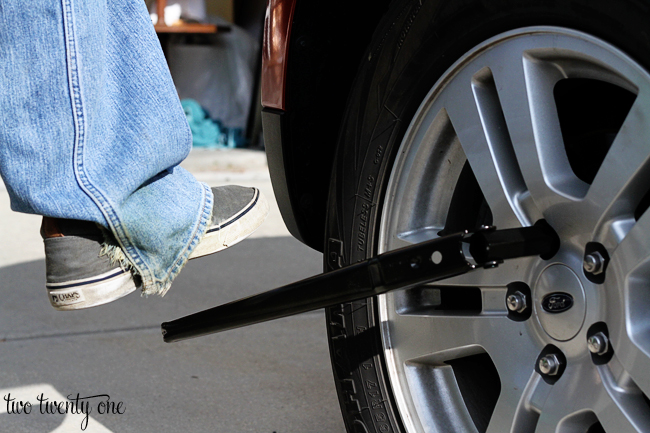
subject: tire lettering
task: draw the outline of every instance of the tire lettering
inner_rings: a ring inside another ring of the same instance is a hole
[[[368,175],[364,191],[364,197],[369,200],[372,200],[373,192],[375,183],[375,179],[372,175]]]
[[[369,380],[366,380],[366,387],[369,389],[375,388],[377,387],[377,383],[374,382]]]
[[[365,251],[365,247],[367,236],[366,234],[367,230],[367,224],[369,213],[371,206],[365,202],[362,206],[361,212],[358,216],[360,221],[359,224],[357,236],[357,251]]]
[[[376,165],[380,163],[383,155],[383,147],[381,146],[380,145],[377,149],[373,163]]]

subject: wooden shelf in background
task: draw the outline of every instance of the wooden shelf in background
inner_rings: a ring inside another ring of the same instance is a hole
[[[197,34],[211,34],[226,30],[218,27],[218,26],[210,24],[190,23],[185,24],[175,25],[170,26],[164,25],[155,25],[154,28],[157,33],[174,33]]]

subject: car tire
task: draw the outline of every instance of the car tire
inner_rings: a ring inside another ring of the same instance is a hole
[[[650,243],[645,238],[650,179],[650,111],[645,110],[650,88],[650,0],[567,0],[563,2],[522,0],[467,0],[461,1],[395,0],[376,30],[362,63],[345,110],[332,176],[326,228],[324,267],[327,272],[388,250],[450,233],[493,224],[500,228],[527,226],[543,218],[559,233],[563,246],[553,259],[520,259],[447,282],[329,307],[326,313],[333,372],[346,427],[349,432],[579,432],[650,431],[650,322],[647,318],[650,296],[643,289],[650,278]],[[550,314],[541,303],[554,290],[570,296],[575,305],[563,316]],[[525,293],[529,318],[514,321],[505,301],[516,287]],[[564,364],[560,378],[539,372],[540,359],[555,350]],[[582,269],[584,259],[598,249],[606,270],[595,275]],[[609,342],[607,355],[590,353],[587,342],[598,330]],[[598,195],[607,183],[617,190]],[[435,345],[439,339],[450,346],[446,351]],[[618,144],[636,137],[627,147]]]

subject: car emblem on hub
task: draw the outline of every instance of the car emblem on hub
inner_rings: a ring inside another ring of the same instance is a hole
[[[544,298],[543,297],[541,304],[544,310],[549,313],[561,313],[570,309],[573,305],[573,298],[570,294],[566,293],[558,292],[547,294]]]

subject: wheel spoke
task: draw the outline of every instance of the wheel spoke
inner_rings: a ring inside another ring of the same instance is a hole
[[[639,389],[615,357],[608,365],[598,367],[603,386],[607,392],[601,393],[596,412],[601,423],[606,431],[639,432],[645,432],[650,430],[650,413],[648,403],[643,397]]]
[[[534,431],[536,433],[555,433],[563,417],[566,416],[569,411],[567,404],[567,400],[563,398],[557,400],[559,388],[561,388],[562,381],[560,381],[551,388],[536,424]],[[571,390],[562,389],[563,392],[570,392]]]
[[[598,412],[597,416],[603,428],[606,432],[627,433],[638,433],[645,432],[648,430],[637,428],[627,415],[619,408],[613,400],[611,403]]]
[[[555,384],[549,386],[549,391],[540,409],[540,415],[536,425],[535,433],[553,433],[557,431],[559,426],[571,431],[587,431],[590,425],[596,422],[596,417],[592,411],[599,398],[606,394],[593,370],[593,366],[588,358],[582,358],[584,362],[576,360],[570,363],[563,375]]]
[[[521,176],[519,168],[514,157],[501,160],[496,159],[505,156],[503,152],[499,153],[498,149],[510,145],[507,131],[498,132],[500,118],[489,118],[488,114],[497,102],[486,96],[484,87],[465,72],[466,76],[460,77],[451,84],[452,88],[448,93],[454,97],[443,101],[444,104],[468,161],[492,212],[494,222],[501,228],[519,227],[523,224],[530,224],[527,217],[517,207],[518,196],[524,193],[523,181],[519,182]]]
[[[520,398],[518,398],[518,404],[512,420],[512,426],[508,431],[519,433],[530,433],[534,431],[538,421],[540,413],[551,389],[551,385],[546,383],[539,374],[533,371]],[[504,427],[501,431],[507,431]]]
[[[506,122],[525,183],[536,206],[547,219],[553,220],[553,209],[575,201],[586,194],[586,184],[575,177],[566,156],[559,120],[553,97],[553,87],[559,79],[564,78],[552,64],[532,58],[529,53],[512,51],[502,67],[494,68],[494,77],[501,101]]]
[[[487,430],[487,433],[499,433],[510,432],[515,421],[517,403],[521,400],[523,392],[523,388],[518,389],[502,387],[502,391],[490,420]],[[531,431],[522,430],[521,433],[531,433]]]
[[[527,337],[526,323],[514,322],[502,316],[470,316],[466,317],[450,316],[395,315],[389,323],[385,323],[384,327],[389,326],[385,335],[390,335],[390,342],[386,344],[393,356],[403,364],[399,368],[406,369],[408,365],[441,366],[452,360],[487,352],[498,371],[502,390],[495,412],[491,418],[489,431],[508,431],[513,421],[514,407],[520,399],[532,372],[538,349]],[[394,299],[387,295],[386,308],[394,308]],[[521,369],[522,362],[530,365],[530,369]],[[507,345],[510,349],[502,350]],[[501,426],[508,426],[505,430]]]
[[[463,397],[458,385],[453,368],[448,365],[433,366],[419,363],[406,363],[405,368],[405,375],[408,381],[410,392],[419,397],[414,400],[414,408],[422,425],[426,426],[425,430],[432,430],[436,431],[447,430],[452,426],[454,432],[469,432],[475,426],[468,410],[448,411],[444,409],[450,404],[460,407],[464,404]]]
[[[623,281],[643,263],[650,259],[650,239],[647,234],[650,233],[650,211],[641,217],[632,227],[618,246],[613,252],[610,265],[616,273],[617,281]]]
[[[647,351],[647,345],[645,350],[624,331],[621,330],[612,336],[612,343],[617,357],[622,366],[642,392],[650,397],[650,379],[647,374],[650,370],[650,358]],[[644,335],[640,338],[646,337],[650,329],[645,329]],[[640,343],[647,343],[647,340]]]
[[[595,238],[601,242],[613,246],[626,234],[615,230],[611,223],[622,217],[631,217],[635,210],[635,206],[648,190],[648,183],[650,175],[650,102],[648,95],[640,94],[633,105],[625,121],[619,131],[584,200],[575,211],[589,219],[583,223],[587,227],[595,227]],[[614,238],[608,242],[604,240]]]
[[[427,359],[427,363],[439,363],[458,357],[467,356],[481,352],[474,327],[475,317],[436,317],[420,315],[396,315],[388,325],[391,337],[390,346],[393,350],[397,350],[401,359],[409,361]]]
[[[650,377],[648,373],[650,369],[650,324],[647,319],[647,315],[650,308],[650,291],[647,284],[648,276],[650,272],[650,239],[647,235],[650,231],[650,213],[646,213],[633,227],[613,253],[611,262],[607,271],[606,287],[613,296],[608,296],[607,300],[611,317],[608,321],[612,340],[616,355],[624,367],[632,376],[637,384],[646,394],[650,396]]]
[[[555,404],[554,407],[545,407],[539,418],[533,433],[556,433],[559,424],[566,414],[566,408]],[[563,403],[567,403],[564,400]]]
[[[388,324],[391,338],[389,348],[399,351],[399,357],[404,360],[426,359],[429,363],[438,363],[457,358],[487,351],[500,372],[516,371],[523,360],[530,359],[530,371],[533,370],[537,349],[525,338],[526,326],[523,322],[514,322],[503,316],[478,315],[470,316],[438,315],[395,315]],[[518,342],[511,350],[504,352],[502,346],[508,342]],[[387,308],[394,308],[394,298],[388,296]],[[527,376],[515,380],[525,384]]]

